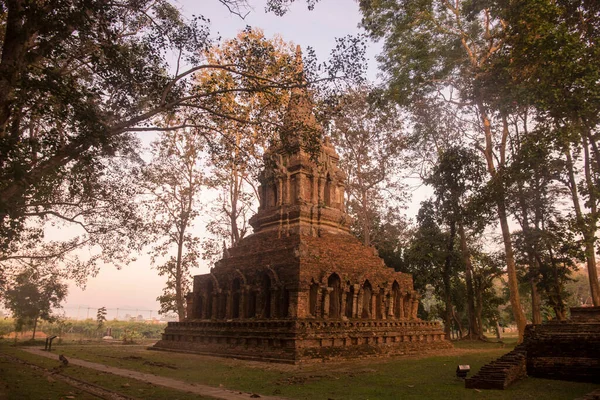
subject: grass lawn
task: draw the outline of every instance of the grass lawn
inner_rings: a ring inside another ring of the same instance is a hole
[[[41,399],[98,399],[98,397],[73,388],[57,379],[49,379],[26,365],[22,365],[8,361],[0,357],[0,399],[36,400]],[[141,399],[192,400],[212,399],[143,382],[72,365],[61,370],[61,374],[91,383],[128,396]],[[50,370],[54,369],[59,365],[57,361],[35,355],[22,351],[20,347],[8,346],[0,341],[0,353],[4,353]],[[1,384],[6,376],[8,391]],[[1,397],[4,389],[6,396]],[[8,370],[10,374],[3,374]]]
[[[469,364],[473,374],[486,363],[509,351],[512,344],[472,342],[460,342],[455,345],[455,349],[419,357],[407,357],[312,364],[297,366],[251,362],[238,360],[147,350],[145,346],[92,344],[88,345],[59,345],[54,352],[81,359],[192,382],[267,395],[275,395],[299,399],[521,399],[574,399],[600,387],[599,385],[527,378],[504,391],[480,391],[464,389],[464,382],[455,378],[455,369],[458,364]],[[96,382],[102,386],[112,384],[122,393],[148,399],[176,398],[185,399],[184,395],[177,397],[164,397],[151,385],[102,374],[82,368],[72,369],[82,379]],[[51,360],[42,360],[36,356],[24,353],[19,348],[11,348],[19,357],[41,363],[56,363]],[[130,384],[125,392],[122,387],[124,380]],[[6,350],[6,344],[0,348]]]
[[[25,400],[30,399],[34,400],[49,399],[78,399],[80,400],[97,399],[97,397],[74,388],[67,384],[57,380],[49,378],[25,365],[12,362],[0,356],[0,399],[20,399]]]

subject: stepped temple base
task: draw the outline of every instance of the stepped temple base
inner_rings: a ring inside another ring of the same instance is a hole
[[[438,323],[422,321],[380,321],[359,319],[334,321],[269,319],[249,321],[205,321],[169,322],[161,341],[155,344],[154,349],[180,352],[188,352],[208,355],[293,364],[314,361],[345,359],[373,356],[410,354],[419,351],[434,349],[452,348],[451,344],[444,339],[444,334]]]
[[[504,389],[517,380],[528,375],[538,378],[600,383],[600,307],[576,307],[570,309],[571,319],[564,321],[550,321],[540,325],[527,325],[525,330],[524,341],[511,352],[493,362],[482,367],[476,375],[466,380],[465,387],[476,389]]]
[[[600,307],[578,307],[571,309],[571,318],[566,321],[553,321],[540,325],[528,325],[526,329],[525,338],[527,353],[527,372],[529,376],[550,379],[554,379],[600,383]]]

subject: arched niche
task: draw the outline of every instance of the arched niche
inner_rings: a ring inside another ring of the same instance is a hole
[[[352,318],[353,316],[353,305],[354,301],[355,293],[354,285],[350,285],[349,281],[348,283],[349,289],[346,299],[344,314],[347,318]]]
[[[272,284],[271,279],[268,274],[264,273],[261,280],[261,287],[262,309],[262,318],[272,318],[271,299],[271,292]]]
[[[341,286],[341,279],[337,273],[332,273],[328,279],[328,287],[334,289],[330,292],[329,305],[329,318],[341,318],[342,307],[341,300],[342,295]]]
[[[375,312],[374,314],[376,319],[383,319],[384,317],[381,312],[385,312],[384,301],[385,303],[385,292],[383,288],[381,288],[377,291],[376,298],[376,307]]]
[[[363,285],[363,296],[361,308],[361,318],[371,318],[372,314],[372,302],[373,290],[370,283],[367,279]]]

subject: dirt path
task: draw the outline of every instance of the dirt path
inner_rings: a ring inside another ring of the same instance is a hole
[[[138,400],[135,398],[124,395],[97,385],[58,373],[52,372],[44,368],[12,356],[4,354],[0,354],[0,358],[13,363],[18,363],[28,367],[42,375],[50,382],[56,380],[61,381],[75,388],[93,395],[101,399],[110,400]],[[3,400],[8,397],[3,397],[0,392],[0,400]]]
[[[265,400],[287,400],[280,397],[266,396],[247,393],[209,386],[200,384],[188,383],[179,380],[131,370],[109,366],[103,364],[91,362],[73,358],[69,358],[69,363],[75,365],[99,371],[146,382],[174,389],[225,400],[246,400],[254,398],[259,398]],[[56,360],[58,361],[58,355],[54,354],[39,349],[29,348],[23,350],[36,355]]]

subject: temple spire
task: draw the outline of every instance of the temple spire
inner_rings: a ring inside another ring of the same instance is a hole
[[[295,60],[296,68],[296,72],[299,74],[303,74],[303,67],[302,54],[302,50],[300,45],[297,45],[296,49]]]
[[[292,88],[286,114],[283,121],[283,128],[281,132],[281,140],[290,144],[297,144],[314,135],[320,136],[322,130],[321,126],[317,123],[313,110],[313,103],[307,88],[304,71],[301,48],[299,44],[296,48],[295,61],[298,78],[298,86]]]

